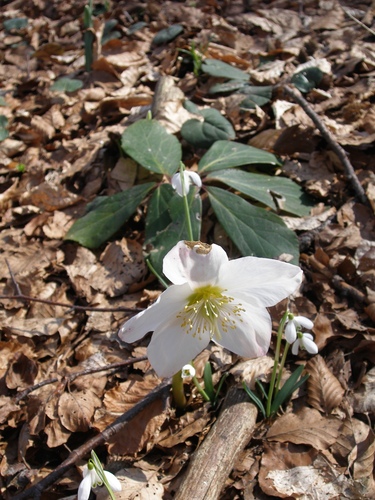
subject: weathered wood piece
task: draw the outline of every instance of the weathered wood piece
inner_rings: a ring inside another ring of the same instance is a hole
[[[250,401],[244,390],[240,387],[232,387],[226,396],[220,415],[205,439],[193,456],[178,491],[175,496],[175,500],[184,500],[188,499],[201,500],[215,500],[220,498],[220,494],[238,456],[252,437],[257,417],[257,409]]]

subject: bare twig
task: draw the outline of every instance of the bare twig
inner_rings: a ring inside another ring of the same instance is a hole
[[[345,173],[360,201],[365,204],[369,204],[366,194],[355,173],[352,165],[348,158],[346,151],[339,145],[333,136],[324,124],[319,116],[311,107],[307,101],[303,98],[301,94],[297,92],[287,85],[284,85],[282,88],[287,95],[293,99],[293,101],[300,105],[305,112],[311,119],[331,148],[336,154],[344,167]]]
[[[115,373],[124,367],[128,365],[137,363],[148,359],[147,356],[141,356],[143,357],[132,358],[122,362],[114,363],[104,366],[92,368],[88,368],[79,372],[73,373],[67,376],[62,377],[69,383],[73,382],[76,378],[90,374],[99,372],[104,371],[111,371],[110,375],[111,374]],[[15,402],[17,403],[26,397],[27,395],[43,386],[57,382],[60,380],[58,377],[54,377],[29,387],[15,396]]]
[[[371,35],[375,36],[375,31],[370,28],[365,24],[358,19],[350,13],[349,9],[341,5],[341,7],[347,16],[349,17],[363,28],[368,31]]]
[[[168,396],[170,389],[170,380],[166,379],[152,391],[141,401],[135,404],[131,409],[126,412],[99,434],[93,438],[89,439],[86,443],[70,453],[69,457],[63,462],[51,473],[36,484],[25,491],[13,497],[13,500],[23,500],[28,498],[39,499],[43,491],[50,486],[56,481],[72,466],[80,459],[91,452],[95,448],[107,442],[128,423],[151,403],[158,399],[165,401]]]

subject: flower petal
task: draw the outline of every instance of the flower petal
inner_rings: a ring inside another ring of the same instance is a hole
[[[241,356],[248,358],[263,356],[267,353],[270,345],[271,333],[271,320],[269,314],[265,308],[255,308],[248,304],[242,304],[244,310],[242,313],[234,328],[222,329],[222,322],[218,322],[221,338],[214,337],[213,340],[220,345]],[[235,305],[234,301],[231,305]]]
[[[243,257],[229,262],[220,268],[220,274],[218,282],[221,287],[230,290],[230,294],[240,298],[254,305],[272,306],[296,291],[302,280],[302,270],[297,266],[271,259],[252,257]]]
[[[80,483],[77,495],[77,500],[88,500],[90,495],[92,484],[91,474],[87,474]]]
[[[164,258],[163,263],[163,272],[168,279],[177,285],[188,283],[193,287],[202,286],[209,283],[216,284],[220,267],[228,262],[228,257],[224,250],[219,246],[214,244],[211,246],[203,244],[199,242],[190,242],[180,241],[177,245],[170,250]]]
[[[304,334],[302,339],[299,341],[302,342],[303,346],[308,353],[313,354],[317,354],[318,352],[318,348],[314,341],[312,339],[308,338],[306,334]]]
[[[191,171],[185,171],[188,175],[190,179],[190,183],[194,184],[199,188],[203,187],[202,186],[202,182],[200,177],[198,173],[190,170]]]
[[[294,316],[294,321],[295,321],[300,325],[305,328],[310,330],[313,328],[314,324],[311,320],[303,316]]]
[[[300,344],[300,339],[298,339],[293,343],[292,348],[291,350],[293,355],[298,355]]]
[[[181,311],[186,304],[187,297],[191,294],[191,288],[186,284],[181,286],[173,285],[164,291],[155,303],[145,310],[131,318],[123,324],[119,331],[119,336],[122,341],[130,343],[140,339],[149,332],[153,331],[171,315],[174,315]]]
[[[209,331],[205,332],[199,336],[193,333],[187,333],[181,327],[181,318],[173,317],[169,321],[166,315],[165,322],[155,331],[149,344],[147,353],[150,362],[157,374],[161,377],[170,377],[177,373],[182,367],[196,357],[199,353],[205,349],[210,340]]]
[[[172,186],[181,197],[184,196],[182,184],[181,179],[181,174],[182,173],[178,172],[172,176],[171,180],[171,184]],[[185,175],[184,174],[184,179],[185,187],[189,186],[189,181],[187,176]]]
[[[122,490],[122,486],[121,483],[115,475],[109,472],[104,470],[104,474],[110,486],[113,491],[118,492]]]
[[[294,323],[293,321],[289,321],[286,326],[285,329],[285,338],[289,344],[291,344],[296,341],[297,335],[296,328]]]

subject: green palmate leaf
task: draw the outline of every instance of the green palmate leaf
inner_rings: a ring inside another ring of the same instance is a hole
[[[299,90],[304,93],[308,92],[314,88],[318,86],[323,77],[323,72],[317,67],[309,67],[297,73],[292,77],[291,81],[295,86]]]
[[[277,258],[282,254],[286,254],[292,256],[291,262],[298,263],[299,253],[299,249],[298,240],[294,232],[288,229],[280,217],[263,209],[253,206],[243,199],[236,195],[219,188],[206,186],[212,207],[219,221],[229,236],[244,256],[248,255],[252,255],[260,257]]]
[[[169,204],[171,200],[176,194],[173,188],[170,184],[161,184],[153,193],[151,199],[148,205],[147,218],[146,216],[145,239],[147,243],[157,235],[157,233],[165,229],[172,221],[169,209]]]
[[[183,32],[183,26],[182,26],[178,24],[174,24],[169,27],[158,32],[153,39],[152,42],[153,45],[159,45],[170,42],[171,41]]]
[[[122,134],[122,147],[124,151],[146,169],[161,174],[173,175],[179,168],[182,156],[181,146],[176,137],[168,133],[164,127],[158,122],[154,120],[144,119],[129,126]]]
[[[127,35],[131,35],[144,28],[148,24],[145,22],[141,21],[129,26],[129,28],[127,30]]]
[[[9,32],[13,30],[18,31],[22,29],[27,27],[28,23],[28,19],[26,18],[13,18],[4,21],[3,24],[4,29]]]
[[[201,66],[201,70],[205,73],[215,77],[225,78],[227,79],[247,81],[249,80],[249,74],[224,62],[220,60],[212,59],[205,59]]]
[[[217,109],[205,109],[198,112],[204,119],[203,123],[197,119],[186,120],[181,129],[181,134],[184,139],[195,147],[204,148],[208,148],[216,141],[222,139],[235,139],[235,132],[230,122],[225,118],[221,114]]]
[[[6,139],[9,135],[9,133],[7,129],[8,124],[8,120],[6,116],[4,115],[0,115],[0,142]]]
[[[273,154],[257,148],[243,144],[229,141],[220,140],[214,143],[201,159],[198,166],[198,170],[200,173],[207,172],[246,165],[257,164],[281,165],[280,160]]]
[[[150,189],[155,185],[153,182],[136,186],[130,189],[111,196],[97,198],[93,203],[88,206],[89,211],[81,218],[77,220],[69,230],[65,238],[67,240],[73,240],[86,247],[91,248],[97,248],[119,230],[122,226],[135,211],[137,207],[145,197]]]
[[[147,247],[152,247],[149,256],[152,265],[160,275],[162,272],[162,265],[163,259],[167,252],[179,241],[189,239],[184,208],[183,199],[175,191],[168,202],[168,213],[171,221],[162,229],[156,232],[154,226],[147,222],[149,229],[149,234],[156,234],[152,238],[146,239],[145,243]],[[188,202],[194,240],[200,240],[202,204],[200,196],[196,196],[196,190],[192,185],[188,195]],[[163,221],[167,222],[167,219],[164,207],[169,195],[166,191],[160,195],[160,200],[154,206],[158,205],[160,213],[163,217]],[[147,217],[155,221],[155,216],[149,211]]]
[[[57,80],[52,84],[51,89],[52,91],[65,92],[74,92],[77,90],[81,89],[83,86],[83,82],[80,80],[63,77]]]
[[[208,175],[206,179],[213,179],[221,182],[260,202],[278,212],[281,211],[300,216],[304,216],[309,214],[309,207],[313,205],[311,199],[305,194],[300,186],[288,178],[280,177],[276,177],[260,174],[251,173],[236,169],[216,171]]]
[[[248,109],[252,109],[256,106],[263,106],[271,100],[273,87],[271,86],[252,86],[242,81],[236,80],[231,80],[224,83],[219,83],[212,86],[209,91],[210,94],[223,93],[237,91],[237,93],[248,95],[241,103],[241,107]]]

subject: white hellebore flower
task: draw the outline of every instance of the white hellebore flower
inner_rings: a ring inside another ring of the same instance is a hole
[[[298,355],[299,348],[300,349],[305,350],[310,354],[317,354],[318,352],[318,346],[315,344],[313,336],[309,333],[305,333],[299,332],[297,334],[298,337],[294,342],[292,346],[292,354],[294,355]]]
[[[183,379],[187,378],[191,378],[195,376],[196,372],[195,368],[190,364],[187,364],[183,366],[181,372],[181,376]]]
[[[197,172],[184,170],[182,174],[184,177],[184,190],[181,181],[181,174],[182,173],[178,172],[172,176],[171,182],[172,186],[177,192],[181,197],[187,195],[189,191],[191,184],[195,184],[198,188],[201,188],[202,184],[201,178]]]
[[[199,242],[180,241],[163,259],[163,273],[174,284],[165,290],[154,304],[130,319],[121,327],[119,335],[122,340],[129,343],[139,340],[149,331],[154,331],[148,350],[148,356],[151,364],[159,376],[169,377],[177,373],[181,368],[205,349],[211,340],[235,353],[248,358],[265,355],[269,349],[271,334],[271,319],[266,308],[274,305],[294,292],[300,285],[303,273],[299,267],[272,259],[245,257],[229,261],[226,253],[220,246],[213,244],[212,246]]]
[[[301,331],[302,327],[311,330],[314,326],[313,322],[309,319],[303,316],[294,316],[293,314],[289,314],[289,317],[285,329],[285,337],[288,343],[291,344],[295,342],[297,338],[297,331]]]
[[[83,479],[80,484],[77,496],[77,500],[88,500],[89,498],[91,489],[103,485],[103,482],[94,468],[90,468],[86,464],[83,469]],[[108,471],[104,471],[105,476],[112,490],[117,492],[122,490],[121,484],[117,477]]]

